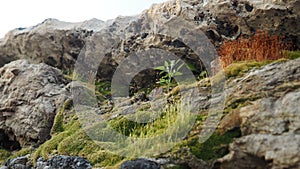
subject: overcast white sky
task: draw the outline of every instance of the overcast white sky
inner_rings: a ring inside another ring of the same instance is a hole
[[[20,27],[26,27],[35,25],[39,23],[48,18],[55,18],[63,21],[72,22],[78,22],[95,18],[99,19],[104,20],[112,19],[120,15],[126,16],[129,15],[133,15],[141,13],[145,9],[149,8],[153,3],[158,3],[163,2],[168,0],[4,0],[0,2],[0,39],[10,30]]]

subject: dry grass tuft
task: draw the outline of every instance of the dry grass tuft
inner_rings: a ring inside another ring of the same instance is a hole
[[[284,50],[288,49],[288,43],[283,42],[283,37],[276,35],[270,35],[263,31],[258,31],[248,38],[239,38],[238,40],[230,41],[225,41],[218,51],[222,61],[223,67],[226,67],[232,63],[239,61],[260,61],[273,60],[277,60],[281,58],[285,58]]]

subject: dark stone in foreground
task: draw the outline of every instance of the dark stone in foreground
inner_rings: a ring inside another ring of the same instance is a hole
[[[1,167],[1,169],[3,168],[4,169],[29,169],[29,167],[26,167],[27,161],[28,163],[28,157],[30,156],[22,156],[24,157],[19,157],[12,159],[7,160],[4,167]]]
[[[56,156],[46,161],[42,158],[37,159],[36,167],[35,169],[92,169],[92,167],[89,161],[83,158],[75,156],[64,156],[60,155],[62,156]],[[8,160],[5,164],[5,166],[0,167],[0,169],[34,169],[33,164],[29,162],[29,156],[22,156],[24,157],[19,157],[12,159]]]
[[[121,169],[161,169],[160,165],[157,163],[153,161],[151,161],[147,159],[135,159],[137,160],[127,161],[125,162],[121,165]]]
[[[38,160],[37,165],[37,169],[91,169],[92,167],[89,161],[83,158],[75,156],[55,156],[46,162],[41,158]]]

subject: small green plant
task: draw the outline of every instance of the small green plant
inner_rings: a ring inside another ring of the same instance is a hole
[[[184,64],[185,63],[183,63],[179,65],[180,60],[174,61],[176,60],[171,60],[168,62],[169,61],[165,61],[163,66],[156,67],[155,70],[161,70],[160,75],[163,75],[159,80],[157,83],[159,83],[161,85],[167,85],[167,89],[168,91],[170,90],[170,86],[173,78],[177,76],[181,76],[183,74],[180,71],[180,70]]]
[[[207,71],[203,71],[199,74],[198,79],[200,80],[208,77],[208,75]]]

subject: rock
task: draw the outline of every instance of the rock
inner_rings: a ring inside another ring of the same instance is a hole
[[[5,164],[6,167],[7,165],[8,169],[27,169],[26,165],[28,161],[29,155],[27,156],[19,157],[12,159],[8,160]]]
[[[296,169],[300,167],[300,151],[299,153],[300,145],[300,136],[292,134],[279,135],[263,134],[252,134],[254,135],[249,135],[236,140],[230,147],[230,154],[218,160],[217,165],[216,163],[217,168],[231,169],[250,168],[270,168],[274,169],[281,168],[285,168]]]
[[[232,98],[236,97],[243,98],[248,98],[248,104],[238,109],[234,112],[228,115],[229,119],[235,117],[235,125],[240,126],[243,137],[235,140],[230,146],[230,153],[224,157],[220,159],[214,164],[215,168],[231,169],[248,168],[270,168],[274,169],[281,168],[299,168],[300,160],[299,142],[300,136],[300,117],[299,113],[300,95],[299,81],[300,77],[300,59],[296,59],[285,63],[276,63],[268,65],[259,70],[255,70],[243,77],[233,81],[230,86],[237,86],[233,91],[239,91],[234,93]],[[229,126],[231,122],[224,119],[221,123],[221,126]],[[249,98],[254,98],[254,101],[249,101]],[[227,124],[223,125],[226,120]],[[256,86],[254,88],[249,86]],[[261,92],[264,94],[260,96]]]
[[[8,169],[8,167],[4,166],[0,166],[0,169]]]
[[[84,45],[85,38],[91,36],[93,29],[97,29],[101,28],[102,21],[96,20],[94,19],[89,22],[88,21],[81,23],[72,23],[62,22],[55,19],[47,19],[42,23],[33,27],[20,30],[17,29],[10,31],[0,43],[1,48],[0,53],[0,66],[3,66],[4,64],[17,59],[27,59],[35,63],[39,63],[43,62],[55,67],[57,67],[65,70],[69,70],[70,66],[67,65],[73,65],[75,62],[79,53]]]
[[[60,71],[45,64],[31,64],[27,61],[23,60],[20,60],[9,63],[0,69],[0,136],[1,134],[0,142],[0,146],[10,150],[14,150],[24,146],[40,144],[50,138],[50,132],[56,112],[59,110],[64,101],[67,97],[67,91],[65,87],[68,82],[62,75]]]
[[[91,169],[92,167],[90,163],[90,162],[83,158],[75,156],[55,156],[43,164],[42,158],[38,161],[39,165],[37,165],[37,169],[50,169],[54,168],[61,169]]]
[[[127,161],[121,164],[121,169],[161,169],[161,166],[157,163],[153,161],[146,159],[135,159],[137,160]]]
[[[260,30],[266,31],[272,34],[283,35],[294,42],[298,48],[300,47],[299,38],[299,23],[296,21],[299,20],[299,8],[300,0],[292,0],[284,3],[282,0],[266,1],[256,1],[244,0],[238,1],[234,0],[226,1],[221,0],[211,1],[206,1],[182,0],[184,1],[175,0],[152,6],[148,11],[143,13],[142,18],[155,18],[159,22],[168,22],[173,19],[180,18],[194,23],[199,26],[202,31],[207,33],[207,36],[214,41],[217,46],[220,41],[231,39],[235,39],[240,36],[249,35],[255,31]],[[142,23],[147,23],[142,20],[141,20]]]
[[[39,158],[38,159],[36,163],[36,169],[44,169],[46,166],[46,161],[42,158],[41,157]]]
[[[17,59],[28,59],[35,62],[43,62],[55,67],[68,71],[72,70],[79,54],[88,40],[98,33],[100,38],[104,36],[110,36],[112,41],[106,41],[107,45],[105,56],[98,71],[98,78],[105,80],[109,80],[118,65],[121,61],[132,53],[151,48],[159,48],[173,53],[185,61],[195,64],[196,68],[201,68],[201,62],[199,62],[196,54],[178,37],[169,37],[163,32],[157,30],[168,30],[167,23],[181,23],[185,21],[191,24],[191,30],[202,30],[215,45],[219,46],[223,40],[235,39],[241,36],[247,36],[258,30],[263,30],[269,33],[283,36],[292,41],[296,48],[300,49],[299,36],[299,0],[292,0],[285,2],[278,0],[264,2],[258,1],[243,0],[239,1],[213,1],[173,0],[159,4],[153,6],[139,15],[131,17],[120,17],[105,22],[95,19],[79,23],[72,23],[62,22],[55,19],[47,19],[42,23],[30,28],[18,29],[9,32],[4,39],[0,40],[0,66]],[[153,78],[139,86],[145,86],[146,83],[153,82]],[[154,75],[153,71],[148,74]],[[142,83],[140,79],[138,82]]]
[[[83,158],[75,156],[56,156],[46,161],[42,158],[37,159],[36,167],[33,168],[35,169],[91,169],[92,167],[90,163],[90,162]],[[32,169],[33,167],[32,165],[28,165],[29,157],[30,156],[26,156],[22,157],[18,157],[14,159],[8,160],[3,168],[4,169]]]

